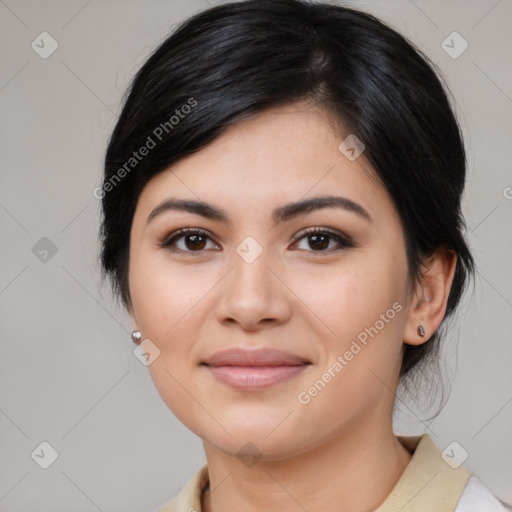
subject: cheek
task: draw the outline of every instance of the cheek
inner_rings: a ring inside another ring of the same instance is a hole
[[[387,265],[368,264],[333,273],[330,279],[323,279],[323,288],[316,295],[310,292],[308,305],[331,330],[322,329],[326,333],[322,338],[322,358],[318,370],[302,390],[301,404],[310,399],[312,404],[303,406],[305,411],[315,410],[308,428],[314,431],[322,424],[331,424],[334,432],[342,423],[354,421],[376,408],[393,387],[401,359],[403,320],[405,308],[402,303],[399,288],[392,271],[386,271]],[[304,287],[302,293],[308,292]]]
[[[316,393],[314,379],[321,379],[318,387],[322,388],[322,382],[328,382],[322,392],[318,393],[317,410],[331,410],[332,404],[338,404],[340,417],[350,416],[349,410],[355,414],[370,410],[392,386],[401,361],[402,337],[405,310],[401,291],[406,270],[398,254],[389,253],[386,258],[386,251],[380,251],[374,259],[370,253],[365,257],[360,253],[327,275],[310,275],[309,279],[303,280],[300,295],[307,298],[307,305],[323,321],[318,323],[322,332],[322,355],[320,367],[310,383],[312,394]],[[322,328],[323,323],[330,329]],[[294,286],[299,286],[298,280]]]
[[[171,264],[164,250],[152,255],[141,251],[141,255],[134,261],[130,273],[130,287],[134,309],[140,329],[145,337],[149,337],[164,348],[174,337],[174,332],[187,324],[183,322],[213,286],[215,276],[206,270],[200,268],[196,265],[184,265]]]
[[[395,321],[400,317],[397,310],[406,308],[401,307],[404,268],[397,255],[391,254],[386,258],[384,251],[380,251],[377,258],[372,256],[378,252],[365,254],[361,252],[343,260],[341,264],[329,268],[321,266],[308,268],[307,274],[299,272],[294,275],[290,274],[288,281],[291,287],[302,300],[305,306],[314,314],[311,318],[325,334],[322,336],[330,352],[342,350],[360,335],[363,340],[365,335],[369,336],[368,332],[376,323],[380,338],[391,338],[401,329],[401,320]]]
[[[350,387],[370,396],[377,397],[388,388],[392,388],[401,360],[402,342],[406,308],[403,302],[402,288],[406,270],[398,254],[391,254],[386,258],[386,251],[380,251],[381,257],[350,278],[350,290],[343,302],[345,317],[338,322],[336,329],[343,330],[345,343],[349,343],[343,354],[347,362],[347,374],[352,381]],[[344,319],[351,319],[347,328],[343,324]]]
[[[192,266],[183,268],[168,265],[160,255],[156,257],[135,260],[130,275],[130,286],[135,314],[144,339],[149,338],[160,350],[159,356],[147,367],[155,386],[163,401],[181,422],[194,432],[197,426],[191,419],[201,414],[190,394],[193,390],[189,383],[191,367],[194,363],[191,351],[194,345],[194,336],[197,335],[203,303],[202,299],[213,286],[213,276],[199,276],[196,271],[192,273]]]

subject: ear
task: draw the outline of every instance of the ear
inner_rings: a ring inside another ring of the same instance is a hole
[[[455,251],[442,247],[437,249],[429,260],[424,271],[424,276],[421,283],[416,286],[413,299],[410,306],[404,333],[403,342],[412,345],[419,345],[428,341],[444,319],[449,295],[455,272],[457,257]],[[418,333],[418,325],[423,325],[425,336],[421,337]]]

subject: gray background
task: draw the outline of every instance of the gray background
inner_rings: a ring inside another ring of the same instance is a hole
[[[100,206],[92,191],[100,184],[102,161],[108,137],[120,110],[121,96],[134,72],[177,22],[208,6],[205,0],[143,1],[46,1],[0,0],[0,33],[2,61],[0,73],[1,136],[0,213],[1,228],[0,305],[1,334],[0,383],[0,511],[151,511],[170,499],[205,461],[201,441],[176,420],[155,391],[147,370],[133,355],[129,318],[113,302],[108,287],[99,285],[97,232]],[[430,1],[423,0],[351,1],[351,5],[378,15],[417,43],[439,66],[454,95],[467,142],[469,173],[463,207],[478,268],[474,300],[467,295],[446,348],[453,394],[442,412],[433,422],[424,422],[411,404],[401,403],[396,432],[409,435],[427,431],[442,450],[455,440],[470,454],[464,464],[504,500],[512,503],[512,381],[512,288],[511,261],[512,175],[510,167],[512,92],[512,0]],[[30,455],[45,440],[58,452],[58,459],[47,469],[42,469]],[[45,60],[30,47],[43,30],[49,32],[60,46]],[[454,60],[440,44],[455,30],[470,44],[467,50]],[[43,253],[50,246],[46,236],[58,251]]]

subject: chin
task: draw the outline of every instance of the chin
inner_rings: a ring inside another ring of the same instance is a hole
[[[240,457],[240,452],[251,454],[255,452],[261,459],[276,460],[307,449],[306,444],[311,444],[311,436],[307,435],[307,431],[299,429],[295,422],[291,421],[291,416],[283,421],[287,414],[278,418],[274,415],[263,415],[259,418],[254,415],[243,420],[229,421],[224,417],[217,418],[219,422],[224,426],[226,431],[216,423],[214,428],[211,421],[194,429],[195,433],[207,443],[214,445],[220,450],[233,456]]]
[[[272,434],[267,436],[268,432],[256,432],[252,431],[246,432],[242,431],[238,432],[230,439],[225,438],[203,439],[208,443],[226,454],[239,459],[241,463],[249,468],[257,462],[285,460],[306,452],[314,448],[311,439],[305,439],[299,438],[291,431],[284,429],[280,436]]]

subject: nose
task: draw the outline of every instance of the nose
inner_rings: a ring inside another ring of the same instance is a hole
[[[253,331],[285,323],[290,318],[291,310],[290,290],[286,287],[278,276],[276,271],[265,250],[255,261],[249,262],[245,260],[234,251],[233,258],[233,268],[221,283],[217,290],[216,315],[219,322],[226,324],[236,324],[248,331]]]

